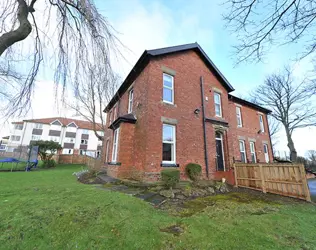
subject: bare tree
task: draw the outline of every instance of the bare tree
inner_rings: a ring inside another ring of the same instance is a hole
[[[226,0],[226,5],[229,5],[229,10],[224,16],[228,26],[233,29],[233,31],[237,33],[239,42],[235,48],[239,56],[239,61],[247,60],[260,60],[271,47],[271,45],[283,45],[293,43],[298,43],[302,45],[303,50],[300,58],[304,57],[315,52],[316,48],[316,34],[315,30],[316,8],[316,1],[292,0],[237,0]]]
[[[308,150],[307,154],[308,160],[314,164],[316,164],[316,150]]]
[[[73,84],[78,90],[78,80],[89,73],[91,64],[98,72],[105,68],[107,72],[111,71],[110,57],[118,51],[119,42],[115,35],[115,31],[108,22],[99,12],[92,0],[8,0],[0,2],[0,76],[1,82],[0,99],[8,105],[2,110],[5,116],[20,115],[26,114],[30,106],[36,79],[43,65],[53,72],[56,87],[60,86],[64,90],[66,86]]]
[[[68,105],[71,109],[75,110],[76,114],[82,116],[87,120],[94,124],[94,132],[97,138],[103,141],[103,135],[98,133],[98,131],[106,131],[106,121],[104,115],[103,109],[105,104],[109,102],[114,95],[119,83],[119,77],[113,74],[110,69],[106,70],[101,70],[97,67],[92,65],[88,65],[89,69],[88,74],[83,78],[77,80],[82,81],[86,84],[77,84],[75,89],[75,93],[76,101],[73,103],[68,103]],[[101,127],[97,125],[101,123]]]
[[[273,151],[275,152],[275,147],[278,142],[278,138],[277,135],[280,129],[280,122],[273,117],[274,116],[268,115],[268,120],[270,136],[271,138]]]
[[[316,84],[310,81],[304,80],[298,84],[294,84],[294,79],[291,71],[289,68],[285,68],[283,72],[272,74],[266,78],[265,82],[256,89],[252,95],[256,102],[263,106],[267,107],[272,110],[272,116],[278,121],[282,123],[286,133],[288,145],[290,152],[290,159],[294,162],[297,158],[297,154],[292,137],[293,131],[297,129],[316,125],[316,107],[313,107],[312,98],[316,91]]]

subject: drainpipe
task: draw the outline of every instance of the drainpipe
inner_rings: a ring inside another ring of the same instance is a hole
[[[201,95],[202,117],[203,128],[204,146],[204,155],[205,159],[206,173],[208,179],[209,177],[208,158],[207,144],[206,129],[205,115],[204,98],[204,89],[203,82],[203,78],[201,75],[200,79]]]

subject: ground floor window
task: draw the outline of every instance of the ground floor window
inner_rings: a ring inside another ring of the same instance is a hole
[[[264,151],[265,161],[267,163],[269,163],[269,158],[268,149],[268,145],[267,144],[263,144]]]
[[[255,147],[255,143],[254,142],[250,142],[250,147],[251,157],[252,163],[256,163],[256,156]]]
[[[245,144],[244,140],[239,140],[240,157],[241,162],[247,163],[245,162],[247,162],[246,159],[247,159],[246,157]]]
[[[162,156],[163,154],[162,161],[164,163],[175,163],[176,161],[176,130],[175,126],[167,124],[163,124],[163,131],[162,135],[163,149]]]
[[[73,154],[73,149],[70,149],[64,148],[62,152],[62,154]]]
[[[116,162],[117,161],[118,147],[118,142],[119,132],[119,128],[117,128],[114,132],[113,143],[112,158],[112,162]]]

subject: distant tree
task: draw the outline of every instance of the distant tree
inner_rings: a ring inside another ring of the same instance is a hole
[[[308,150],[307,154],[308,160],[315,164],[316,164],[316,150]]]
[[[47,165],[51,161],[53,156],[57,153],[58,150],[62,149],[61,145],[57,142],[51,141],[46,141],[41,140],[37,141],[32,141],[30,145],[39,146],[39,148],[38,153],[41,159],[44,163],[44,165]]]
[[[254,60],[258,61],[262,59],[266,53],[272,46],[292,44],[293,43],[299,44],[302,49],[301,58],[314,53],[316,49],[316,33],[315,29],[316,15],[316,1],[286,0],[225,0],[228,11],[224,16],[228,27],[238,34],[237,38],[239,42],[235,47],[236,51],[239,56],[237,61]]]
[[[280,122],[273,117],[272,115],[268,115],[268,120],[270,136],[271,138],[273,151],[275,152],[276,148],[276,144],[278,143],[278,137],[277,135],[280,130]]]
[[[82,81],[82,83],[77,85],[74,93],[76,101],[67,105],[77,113],[75,114],[83,117],[87,120],[94,124],[93,130],[95,134],[99,140],[103,141],[103,136],[97,131],[103,131],[107,130],[106,125],[105,115],[103,111],[105,106],[110,100],[114,95],[118,87],[119,83],[119,77],[113,74],[110,69],[105,68],[101,70],[100,68],[90,65],[86,76],[77,81]]]
[[[256,102],[257,103],[272,110],[271,116],[281,123],[285,130],[288,144],[287,144],[290,151],[290,159],[295,162],[297,158],[297,152],[292,137],[293,131],[299,128],[303,128],[316,125],[316,108],[311,101],[316,92],[316,84],[310,81],[304,80],[298,84],[294,84],[294,79],[291,71],[289,68],[285,68],[283,72],[272,74],[267,77],[263,84],[262,84],[256,88],[252,95]]]
[[[77,80],[84,77],[89,71],[90,64],[101,73],[102,70],[111,73],[111,57],[117,55],[119,42],[115,35],[115,31],[106,19],[101,14],[93,0],[0,0],[0,79],[1,85],[0,98],[6,105],[1,104],[0,111],[7,117],[17,116],[26,114],[30,108],[32,97],[35,91],[35,82],[41,69],[45,64],[54,74],[55,87],[61,86],[63,91],[68,86],[76,85],[83,82]]]

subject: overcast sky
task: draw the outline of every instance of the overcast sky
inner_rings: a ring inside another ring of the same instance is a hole
[[[195,42],[198,42],[236,90],[233,94],[246,97],[251,90],[263,82],[266,75],[290,63],[294,69],[295,76],[299,78],[303,77],[307,71],[313,69],[312,65],[308,59],[295,64],[293,60],[299,52],[297,45],[275,48],[265,57],[265,61],[260,63],[244,63],[236,66],[236,58],[233,52],[233,47],[236,43],[235,37],[229,30],[225,29],[222,15],[227,7],[218,3],[226,1],[205,1],[201,0],[191,1],[174,0],[170,1],[124,0],[119,1],[115,0],[96,0],[96,4],[100,10],[118,32],[118,36],[126,48],[121,50],[124,58],[118,58],[114,66],[123,79],[131,69],[144,50]],[[37,118],[62,115],[75,116],[74,112],[64,108],[61,102],[56,102],[54,95],[55,85],[47,68],[42,71],[36,88],[31,111],[27,118]],[[294,134],[294,140],[299,154],[304,155],[307,149],[316,149],[315,142],[310,138],[316,138],[316,128],[307,128],[298,130]],[[287,150],[285,137],[282,131],[279,136],[279,143],[277,148],[282,151]],[[2,123],[0,129],[0,136],[8,135],[8,124]],[[68,98],[71,98],[71,91],[68,91]]]

